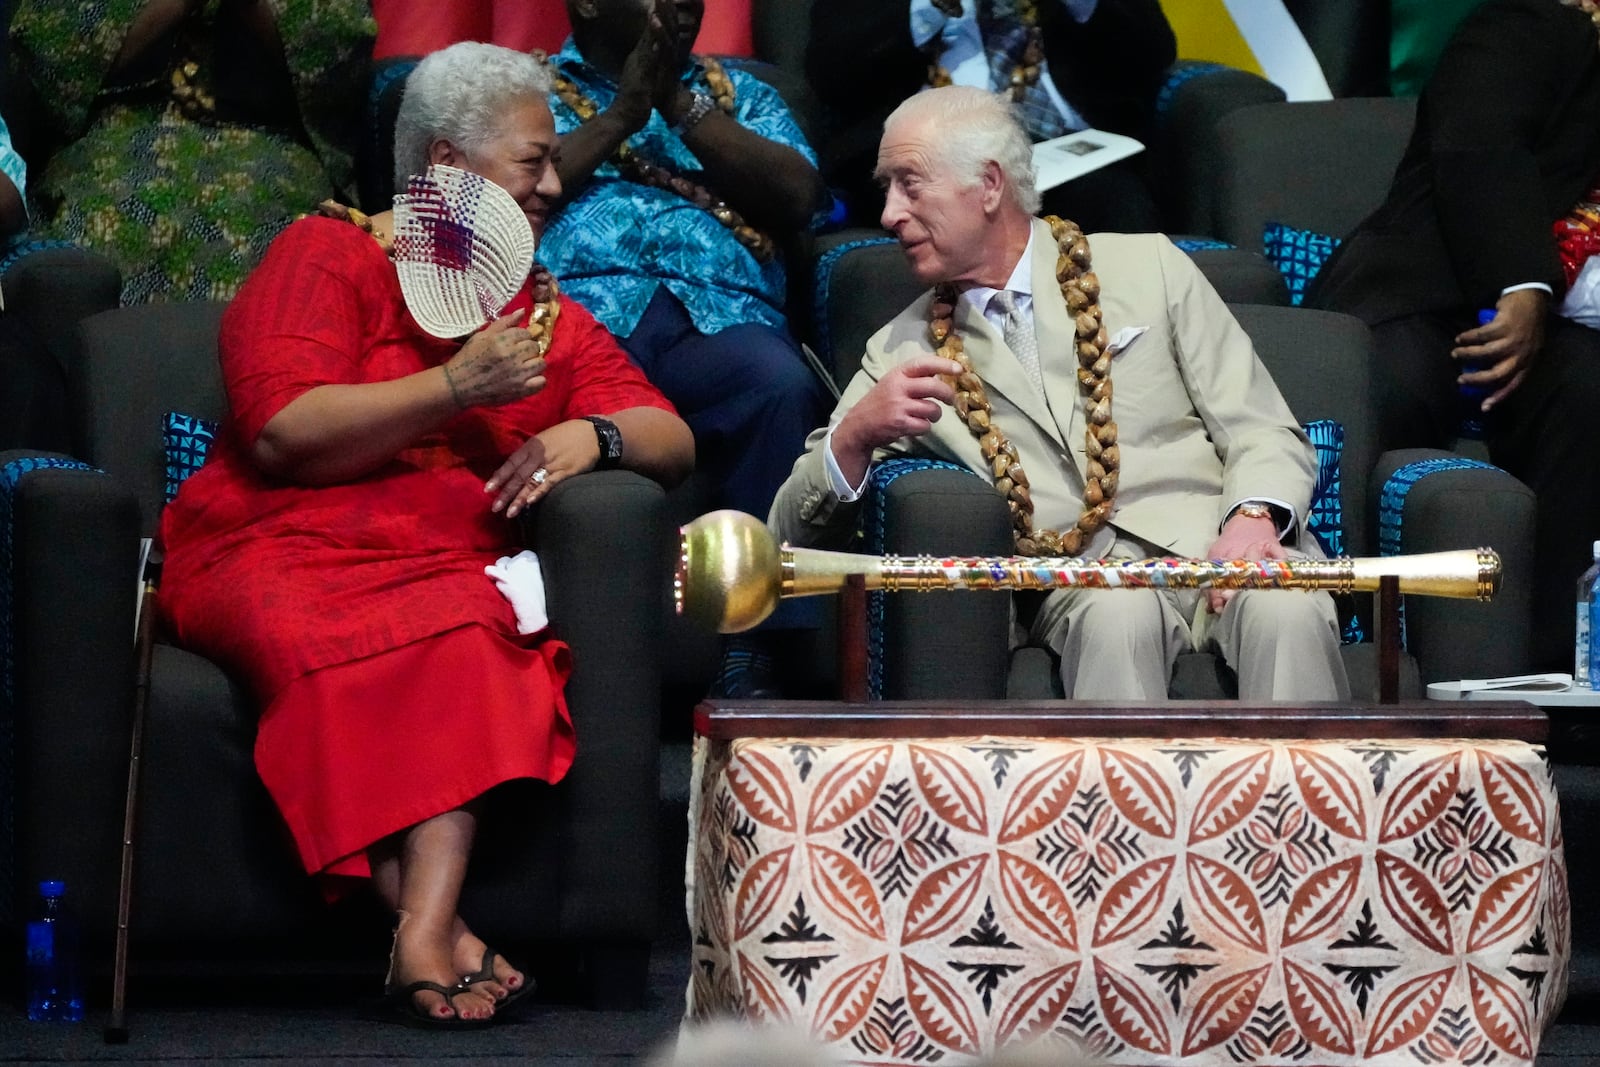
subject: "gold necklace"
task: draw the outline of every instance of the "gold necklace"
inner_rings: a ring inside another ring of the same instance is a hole
[[[1077,556],[1112,514],[1121,466],[1116,424],[1112,417],[1112,386],[1106,334],[1101,318],[1099,280],[1091,270],[1091,253],[1086,237],[1075,223],[1052,216],[1045,217],[1059,248],[1055,274],[1068,311],[1074,318],[1078,381],[1085,396],[1087,464],[1083,511],[1074,527],[1062,532],[1033,528],[1033,502],[1016,447],[994,420],[984,384],[974,369],[953,319],[958,293],[949,282],[937,287],[930,308],[930,334],[939,356],[959,362],[963,371],[954,377],[955,410],[978,441],[997,488],[1010,504],[1016,552],[1028,556]]]
[[[557,320],[560,314],[559,287],[555,276],[542,264],[535,262],[530,270],[532,305],[526,327],[535,344],[539,357],[545,357],[552,343]],[[318,204],[318,215],[352,223],[372,237],[389,257],[393,255],[393,236],[376,228],[371,217],[357,209],[330,199]]]
[[[617,147],[613,157],[624,177],[630,180],[674,193],[707,212],[734,234],[735,238],[760,262],[765,263],[773,260],[775,249],[770,238],[748,224],[744,218],[721,198],[702,185],[642,158],[625,141]],[[719,61],[710,57],[702,57],[697,60],[702,66],[716,105],[727,114],[732,114],[734,105],[734,87]],[[580,92],[574,83],[559,74],[554,74],[553,87],[558,97],[584,122],[590,121],[600,111],[594,100]]]
[[[1017,0],[1016,13],[1018,20],[1027,31],[1027,37],[1019,63],[1014,66],[1007,86],[1002,91],[1008,93],[1013,103],[1021,103],[1028,88],[1036,84],[1039,79],[1044,56],[1042,31],[1037,24],[1036,0]],[[950,72],[939,63],[938,37],[929,41],[930,64],[928,70],[928,84],[936,88],[951,84]],[[948,17],[959,18],[963,10],[961,0],[934,0],[935,7]]]

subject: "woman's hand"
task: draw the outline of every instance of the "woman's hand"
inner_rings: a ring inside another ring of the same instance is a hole
[[[546,361],[539,355],[537,345],[529,331],[520,324],[527,311],[520,310],[503,315],[471,337],[456,355],[443,365],[444,376],[457,406],[463,410],[476,406],[498,406],[532,396],[544,388]]]
[[[594,426],[586,420],[572,420],[557,424],[531,438],[506,460],[485,485],[485,492],[496,495],[490,511],[497,513],[504,510],[507,518],[513,518],[543,497],[553,486],[566,478],[592,470],[600,459],[600,449]]]

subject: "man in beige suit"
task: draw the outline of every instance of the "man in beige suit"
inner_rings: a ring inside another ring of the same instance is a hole
[[[1097,234],[1088,243],[1089,273],[1066,285],[1074,234],[1059,244],[1049,224],[1031,217],[1038,205],[1028,142],[1001,97],[973,89],[951,86],[913,96],[886,121],[877,170],[888,194],[882,224],[898,238],[917,279],[935,287],[876,334],[827,426],[814,432],[775,502],[769,521],[779,537],[797,545],[843,541],[855,528],[856,502],[871,464],[894,455],[930,456],[959,463],[989,478],[996,449],[1008,437],[1025,472],[1008,471],[999,489],[1033,506],[1032,527],[1065,532],[1065,551],[1089,557],[1281,558],[1319,552],[1304,526],[1315,472],[1314,452],[1238,324],[1193,264],[1161,235]],[[1076,699],[1165,700],[1174,659],[1194,647],[1217,647],[1237,672],[1242,700],[1348,700],[1331,597],[1294,591],[1225,592],[1067,589],[1050,593],[1031,624],[1031,639],[1059,652],[1065,693]],[[987,416],[974,431],[961,411],[983,406],[954,384],[963,370],[950,344],[936,349],[929,317],[946,316],[987,395]],[[1085,339],[1097,345],[1086,364],[1109,365],[1110,384],[1080,386],[1078,351]],[[1092,387],[1111,403],[1085,406]]]

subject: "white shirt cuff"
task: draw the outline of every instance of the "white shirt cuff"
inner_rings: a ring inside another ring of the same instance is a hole
[[[1236,501],[1230,506],[1225,514],[1230,518],[1238,507],[1247,502],[1256,502],[1268,504],[1281,509],[1288,516],[1287,523],[1279,527],[1277,532],[1280,541],[1297,527],[1297,516],[1294,508],[1286,502],[1273,498],[1254,496]]]
[[[1548,284],[1541,282],[1527,282],[1506,287],[1502,290],[1500,295],[1503,296],[1516,291],[1530,289],[1539,289],[1548,294],[1553,295],[1553,290]]]
[[[848,503],[859,499],[865,489],[867,479],[870,474],[870,464],[859,485],[852,487],[847,480],[836,459],[832,448],[833,428],[831,426],[822,443],[825,470],[830,490],[841,502]]]

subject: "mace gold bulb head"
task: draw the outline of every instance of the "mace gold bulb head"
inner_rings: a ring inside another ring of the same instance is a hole
[[[680,529],[680,554],[673,587],[677,612],[700,625],[728,634],[752,629],[774,611],[781,593],[781,559],[778,545],[763,522],[751,515],[733,510],[720,510],[698,517]]]

